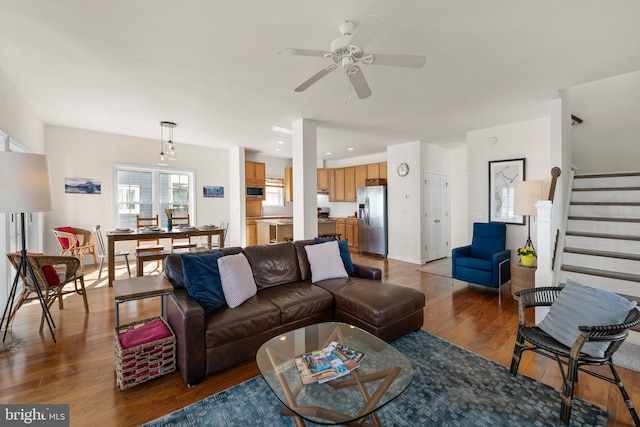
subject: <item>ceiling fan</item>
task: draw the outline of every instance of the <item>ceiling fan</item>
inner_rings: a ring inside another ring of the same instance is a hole
[[[356,93],[360,99],[368,98],[372,93],[359,64],[419,68],[425,65],[426,57],[418,55],[396,54],[378,54],[366,53],[364,50],[369,43],[384,27],[384,19],[374,15],[368,15],[356,30],[356,24],[348,20],[339,25],[341,35],[330,44],[330,51],[288,48],[280,50],[277,54],[286,55],[311,56],[329,58],[334,62],[315,74],[296,88],[295,92],[302,92],[322,78],[339,67],[344,69]]]

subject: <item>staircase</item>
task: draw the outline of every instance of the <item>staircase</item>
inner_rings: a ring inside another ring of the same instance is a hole
[[[616,174],[581,175],[575,176],[572,191],[559,276],[560,282],[564,283],[568,277],[583,284],[614,292],[640,303],[640,173],[620,173]]]

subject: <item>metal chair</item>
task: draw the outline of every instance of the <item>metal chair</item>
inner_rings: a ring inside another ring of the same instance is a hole
[[[100,261],[98,269],[99,273],[97,281],[99,281],[101,277],[101,274],[104,261],[107,257],[107,253],[106,248],[102,234],[100,225],[96,225],[93,229],[94,238],[97,243],[98,253],[97,255]],[[123,257],[125,261],[129,276],[131,277],[130,265],[129,264],[128,256],[131,252],[127,249],[119,249],[114,251],[114,262],[117,257]]]
[[[579,371],[607,381],[617,385],[627,406],[636,426],[640,427],[640,421],[629,396],[617,372],[612,360],[612,356],[619,348],[628,335],[628,330],[640,323],[640,312],[636,306],[631,310],[622,324],[602,326],[579,326],[580,335],[571,347],[566,346],[556,340],[536,326],[527,326],[525,309],[533,307],[550,306],[564,288],[560,287],[538,287],[517,292],[519,311],[519,326],[510,371],[513,376],[517,375],[522,352],[530,350],[557,361],[563,378],[562,398],[560,414],[560,419],[565,425],[569,424],[573,400],[574,386],[577,381]],[[609,344],[602,357],[594,356],[582,352],[583,345],[590,341]],[[612,377],[606,376],[583,368],[583,366],[600,366],[609,365]],[[531,344],[526,346],[525,341]]]
[[[24,286],[16,304],[10,315],[7,326],[11,323],[18,310],[25,302],[39,298],[30,294],[37,294],[35,286],[40,286],[45,303],[49,309],[57,299],[60,310],[64,308],[63,296],[74,292],[83,296],[85,312],[89,314],[89,310],[83,274],[80,270],[80,260],[74,256],[56,256],[33,254],[27,254],[27,261],[33,269],[37,283],[34,283],[30,275],[25,275],[20,270],[20,275]],[[20,263],[21,253],[15,253],[6,255],[13,266],[16,270]],[[74,289],[65,291],[64,286],[73,282]],[[44,321],[44,311],[41,319],[39,331],[42,332]]]
[[[94,264],[97,264],[97,260],[95,244],[93,241],[92,234],[89,230],[72,227],[59,227],[52,230],[61,249],[60,255],[63,256],[69,255],[79,257],[81,264],[81,271],[84,271],[84,255],[87,254],[92,255],[94,260]]]

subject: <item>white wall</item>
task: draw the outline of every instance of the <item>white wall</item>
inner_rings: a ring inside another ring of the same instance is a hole
[[[469,239],[468,244],[472,236],[472,222],[488,222],[488,161],[525,158],[525,180],[541,180],[546,183],[544,194],[548,193],[550,181],[550,118],[541,119],[467,132],[468,154],[467,182],[468,186],[468,212],[467,227]],[[507,225],[507,249],[512,249],[512,256],[515,260],[515,250],[525,243],[527,235],[527,227],[519,225]],[[535,246],[536,226],[535,219],[531,225],[531,235]],[[494,145],[488,142],[491,137],[496,137],[497,141]],[[476,213],[481,215],[476,218]]]
[[[33,152],[38,153],[44,153],[44,124],[30,106],[27,101],[20,93],[1,68],[0,70],[0,129]],[[8,260],[4,255],[5,251],[10,249],[9,236],[9,215],[0,212],[0,255],[2,259],[0,263],[0,309],[4,309],[12,282],[13,276]],[[42,234],[40,230],[43,221],[39,219],[38,227],[33,228],[34,232],[29,236],[28,249],[32,251],[42,251]]]
[[[159,141],[55,126],[45,126],[46,152],[49,158],[55,210],[46,215],[45,230],[67,225],[88,229],[100,224],[105,231],[115,227],[114,208],[113,167],[114,163],[146,166],[157,166]],[[229,174],[227,150],[205,148],[177,143],[176,150],[178,159],[167,167],[195,171],[195,186],[196,200],[195,225],[216,224],[229,221]],[[92,178],[101,180],[102,192],[98,195],[64,194],[64,177]],[[212,186],[223,186],[225,190],[225,198],[204,198],[202,194],[203,185]],[[57,253],[59,249],[52,233],[45,233],[45,249],[47,253]]]
[[[573,145],[572,154],[572,161],[577,170],[577,174],[617,172],[636,172],[640,170],[637,159],[640,154],[639,144],[640,122],[636,117],[640,109],[640,71],[630,73],[572,87],[567,90],[568,94],[564,99],[570,99],[572,113],[582,118],[584,122],[573,127],[572,132]]]
[[[423,168],[421,162],[422,158],[423,144],[420,140],[387,147],[388,175],[388,214],[389,258],[396,259],[417,264],[422,264],[422,175]],[[396,172],[397,166],[403,162],[409,164],[409,174],[401,178]]]
[[[448,178],[449,180],[449,212],[450,234],[449,246],[450,250],[453,248],[466,245],[470,240],[467,227],[468,215],[468,193],[467,188],[468,184],[467,179],[468,172],[467,159],[467,147],[465,143],[447,151],[447,162],[450,166]]]

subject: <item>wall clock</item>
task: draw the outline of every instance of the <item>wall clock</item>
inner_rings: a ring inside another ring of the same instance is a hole
[[[398,175],[402,177],[406,176],[409,172],[409,168],[408,164],[403,162],[404,163],[400,163],[397,169],[397,171]]]

